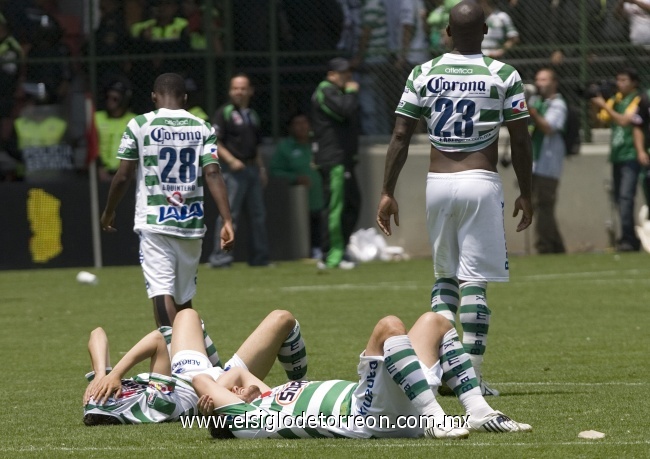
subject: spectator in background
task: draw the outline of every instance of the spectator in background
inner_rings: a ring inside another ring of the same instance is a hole
[[[428,45],[425,21],[426,21],[426,9],[423,0],[401,0],[399,18],[400,22],[399,37],[399,50],[397,58],[397,67],[404,73],[404,77],[408,74],[413,66],[423,63],[429,59]]]
[[[130,75],[134,85],[134,110],[139,113],[147,111],[151,108],[151,99],[148,89],[156,76],[163,73],[179,73],[182,77],[186,75],[190,66],[186,60],[176,58],[172,59],[163,58],[165,54],[178,53],[184,53],[190,51],[190,43],[187,19],[178,16],[179,9],[177,0],[151,0],[151,18],[131,25],[131,54],[146,54],[153,53],[158,55],[152,60],[135,59]]]
[[[395,86],[399,87],[402,82],[392,81],[397,78],[390,56],[389,27],[392,23],[387,20],[387,14],[384,0],[366,0],[361,11],[362,30],[356,57],[351,62],[351,66],[359,71],[360,82],[363,89],[359,94],[359,101],[361,112],[361,120],[363,133],[367,135],[384,135],[390,133],[393,120],[392,109],[396,102],[391,99],[390,95],[394,93]]]
[[[231,78],[229,94],[230,101],[217,110],[212,121],[217,134],[220,163],[228,192],[228,198],[234,227],[236,232],[241,213],[244,207],[249,218],[248,262],[249,266],[269,266],[269,251],[266,227],[266,212],[263,197],[263,188],[267,182],[267,175],[259,149],[261,141],[260,120],[258,114],[249,106],[254,90],[248,75],[238,74]],[[210,267],[221,268],[230,267],[234,259],[233,253],[221,249],[219,236],[224,220],[219,216],[216,222],[214,249],[209,258]]]
[[[20,80],[20,69],[22,64],[23,54],[22,48],[18,42],[12,35],[8,24],[4,16],[0,12],[0,88],[3,88],[0,92],[0,150],[5,150],[12,133],[14,96]]]
[[[485,12],[488,29],[482,44],[482,51],[484,55],[497,59],[503,57],[505,53],[519,42],[519,34],[510,16],[498,8],[495,0],[479,0]]]
[[[616,76],[617,93],[607,101],[600,95],[591,99],[593,106],[599,110],[598,119],[606,125],[611,126],[611,147],[609,160],[612,164],[613,184],[613,197],[618,209],[621,225],[621,237],[617,242],[616,250],[621,252],[638,251],[640,247],[640,242],[635,234],[634,204],[640,167],[634,142],[632,123],[643,98],[638,89],[639,78],[635,69],[627,68],[619,71]]]
[[[337,0],[343,14],[343,21],[341,33],[339,41],[337,45],[337,50],[345,56],[350,57],[354,56],[358,49],[359,42],[361,31],[361,18],[362,0]]]
[[[188,20],[188,30],[191,50],[199,51],[207,49],[208,39],[205,29],[204,31],[205,23],[204,16],[206,7],[198,0],[182,0],[182,8],[183,16]],[[212,41],[212,50],[217,54],[223,53],[222,34],[222,29],[220,13],[217,9],[212,9],[208,23],[211,29],[210,33]]]
[[[319,269],[333,268],[350,269],[355,267],[354,263],[346,259],[345,250],[359,215],[361,198],[354,171],[358,158],[358,127],[359,105],[358,98],[359,84],[352,79],[350,62],[342,58],[334,58],[329,63],[326,78],[318,85],[311,99],[312,106],[311,119],[314,136],[314,144],[315,162],[318,167],[323,180],[323,190],[324,204],[322,220],[323,237],[322,242],[323,260],[318,263]]]
[[[99,158],[100,162],[99,173],[100,181],[111,181],[120,164],[117,154],[123,134],[129,121],[136,116],[129,108],[132,95],[132,89],[129,81],[124,79],[118,79],[111,82],[105,89],[105,110],[95,112],[95,124],[97,131],[99,143]]]
[[[114,56],[123,54],[128,44],[129,37],[125,24],[122,6],[120,0],[100,0],[99,6],[100,14],[99,26],[95,32],[95,52],[97,56]],[[125,63],[122,61],[99,61],[97,64],[97,73],[99,84],[99,88],[103,88],[117,77],[126,75]]]
[[[561,176],[566,149],[562,134],[566,124],[568,110],[567,105],[562,96],[558,91],[558,78],[552,69],[545,68],[538,71],[535,78],[535,83],[539,95],[531,98],[528,105],[532,126],[533,167],[532,188],[532,200],[534,211],[537,216],[535,227],[535,247],[538,253],[542,254],[557,253],[565,253],[565,247],[555,219],[555,207],[559,182]]]
[[[71,69],[67,60],[63,60],[59,62],[28,63],[26,73],[26,82],[34,84],[39,83],[44,83],[46,92],[50,103],[59,103],[67,96],[72,73]],[[69,49],[61,42],[62,30],[52,16],[41,15],[39,24],[33,29],[33,42],[27,54],[27,59],[63,59],[69,57]]]
[[[650,49],[650,0],[619,0],[625,14],[628,18],[630,23],[630,29],[629,38],[631,43],[635,45],[644,46]]]
[[[321,243],[321,214],[323,207],[323,199],[322,180],[314,165],[313,161],[310,126],[308,117],[301,112],[292,116],[289,121],[289,137],[279,143],[273,155],[270,165],[270,175],[285,179],[292,185],[308,186],[309,196],[310,230],[310,239],[311,257],[317,259],[322,258]]]

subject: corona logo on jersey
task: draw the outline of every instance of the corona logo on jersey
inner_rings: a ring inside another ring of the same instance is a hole
[[[283,405],[288,405],[294,402],[303,390],[304,386],[309,383],[306,381],[292,381],[284,386],[283,389],[276,394],[275,400],[278,404]]]
[[[202,139],[201,132],[197,130],[195,131],[191,131],[171,132],[166,129],[161,127],[154,129],[151,133],[151,139],[156,142],[160,142],[173,140],[184,141],[199,141]]]
[[[427,88],[431,93],[436,94],[443,92],[456,91],[472,93],[487,93],[486,82],[482,81],[467,80],[465,81],[450,81],[441,76],[439,77],[435,77],[429,80],[427,84]]]
[[[159,213],[157,223],[162,223],[169,221],[185,222],[194,218],[202,218],[204,214],[202,203],[198,202],[194,202],[189,205],[175,206],[161,206],[159,209]]]

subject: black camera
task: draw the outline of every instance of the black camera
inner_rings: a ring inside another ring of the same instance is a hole
[[[578,92],[586,99],[591,99],[596,97],[601,96],[606,100],[609,99],[615,95],[617,91],[617,86],[615,80],[608,79],[604,79],[599,81],[590,83],[588,86],[580,91]]]

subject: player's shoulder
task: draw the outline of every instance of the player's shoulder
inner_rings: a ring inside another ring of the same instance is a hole
[[[484,57],[484,61],[491,74],[497,76],[501,81],[505,83],[511,80],[521,80],[520,76],[517,69],[513,66],[504,62],[485,56]]]

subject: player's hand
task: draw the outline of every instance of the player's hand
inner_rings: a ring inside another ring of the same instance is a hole
[[[95,385],[90,384],[83,399],[86,400],[86,395],[88,395],[88,400],[94,399],[95,403],[102,406],[113,394],[116,399],[121,395],[121,379],[116,374],[115,376],[111,373],[98,380]]]
[[[358,91],[359,89],[359,83],[355,81],[347,81],[345,85],[345,89],[349,91]]]
[[[391,231],[390,218],[393,214],[396,226],[399,226],[399,213],[398,204],[394,197],[383,194],[378,207],[376,220],[378,225],[385,235],[389,237],[392,233]]]
[[[221,243],[221,249],[225,251],[230,251],[234,246],[235,239],[234,238],[234,230],[232,225],[232,221],[224,222],[220,235]]]
[[[521,219],[517,227],[516,231],[519,232],[524,230],[529,227],[532,222],[533,212],[532,204],[530,198],[519,196],[515,202],[515,209],[514,207],[513,217],[517,217],[520,210],[523,212]]]
[[[208,395],[202,395],[199,399],[197,403],[198,410],[202,415],[207,416],[212,415],[215,407],[212,398]]]
[[[115,212],[108,213],[104,211],[100,219],[100,224],[103,231],[110,232],[115,232],[118,230],[114,226]]]

